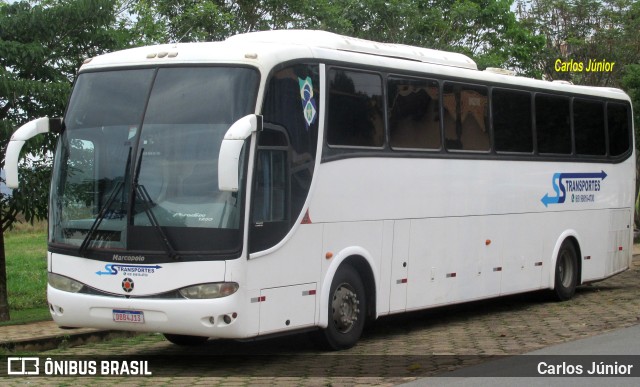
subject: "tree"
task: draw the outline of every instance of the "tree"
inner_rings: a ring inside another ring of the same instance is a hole
[[[152,37],[151,41],[160,42],[166,41],[177,42],[210,41],[218,41],[239,33],[271,29],[300,28],[306,28],[311,25],[308,20],[310,13],[311,6],[303,1],[271,0],[238,0],[234,1],[218,0],[143,0],[132,6],[131,11],[136,15],[137,21],[135,28],[147,35]]]
[[[128,31],[119,27],[117,16],[119,2],[115,0],[49,0],[39,2],[0,3],[0,141],[2,156],[0,167],[4,167],[4,155],[11,134],[16,127],[34,118],[45,116],[62,116],[76,72],[85,58],[97,55],[106,51],[129,46],[131,39]],[[0,322],[9,319],[4,246],[4,232],[14,225],[20,212],[29,221],[47,218],[47,201],[50,176],[50,160],[56,137],[50,134],[35,138],[27,143],[23,149],[24,155],[30,154],[29,162],[21,169],[21,186],[10,195],[0,194]]]
[[[534,55],[533,60],[537,69],[547,80],[565,80],[584,85],[620,87],[626,65],[640,62],[640,41],[637,34],[640,29],[640,3],[635,0],[574,0],[570,1],[558,0],[519,0],[517,13],[523,24],[529,29],[545,37],[546,43],[545,47]],[[555,64],[558,59],[565,62],[572,61],[583,64],[584,70],[590,60],[599,61],[604,60],[615,63],[611,71],[557,71]]]
[[[529,75],[531,53],[540,50],[544,45],[544,38],[523,28],[510,8],[514,0],[319,0],[313,1],[255,0],[251,1],[199,0],[144,0],[132,8],[137,17],[136,28],[145,31],[152,31],[156,41],[201,41],[222,40],[234,34],[271,29],[320,29],[355,37],[383,42],[409,44],[438,49],[451,50],[471,55],[478,63],[480,68],[491,66],[512,68]]]
[[[315,1],[310,10],[314,16],[310,20],[309,25],[314,28],[324,29],[346,35],[384,42],[405,44],[444,50],[459,52],[473,57],[481,69],[488,67],[507,67],[529,75],[531,53],[544,47],[544,37],[532,34],[521,25],[510,8],[514,0],[338,0]]]
[[[638,149],[638,139],[640,135],[640,64],[631,64],[626,67],[621,82],[621,86],[627,93],[633,101],[634,119],[636,146]],[[635,219],[636,229],[640,224],[640,180],[636,179],[636,192]],[[638,159],[636,161],[636,176],[640,176],[640,154],[637,154]]]
[[[598,86],[620,87],[628,93],[634,106],[636,134],[639,127],[640,85],[640,41],[637,36],[640,29],[640,3],[636,0],[574,0],[570,1],[552,0],[518,0],[518,14],[524,25],[531,30],[544,36],[546,41],[545,47],[533,56],[533,62],[538,71],[548,80],[566,80],[576,84]],[[616,64],[608,71],[585,71],[589,61],[603,61]],[[557,71],[555,64],[558,60],[565,62],[581,63],[584,70]],[[637,201],[636,224],[640,223],[639,209]],[[640,159],[636,164],[636,170],[640,174]],[[640,186],[636,182],[636,198]]]

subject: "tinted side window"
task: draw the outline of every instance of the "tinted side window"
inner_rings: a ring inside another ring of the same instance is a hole
[[[606,150],[604,116],[604,106],[602,102],[578,99],[574,99],[573,107],[574,121],[574,129],[576,153],[580,155],[606,155]]]
[[[488,128],[488,107],[487,88],[485,87],[446,82],[443,91],[443,108],[444,114],[443,118],[446,148],[450,150],[485,151],[490,150],[490,140]]]
[[[260,224],[262,228],[265,222],[274,222],[285,221],[289,219],[287,200],[289,193],[289,183],[287,167],[287,154],[286,150],[273,149],[259,149],[256,161],[256,173],[254,190],[253,211],[253,223]]]
[[[388,117],[391,147],[398,148],[441,149],[441,138],[439,112],[439,86],[437,82],[432,80],[389,78],[388,83]]]
[[[571,154],[572,148],[570,118],[569,99],[565,97],[539,94],[535,98],[535,104],[536,124],[538,147],[539,153],[562,154]]]
[[[250,251],[255,252],[267,249],[279,243],[287,234],[303,209],[310,187],[314,171],[318,132],[320,104],[321,99],[319,87],[319,67],[314,64],[296,64],[282,69],[274,73],[269,81],[262,110],[264,121],[264,128],[258,135],[258,146],[255,163],[253,192],[251,197],[252,219],[249,237]]]
[[[493,89],[492,94],[493,124],[494,131],[495,147],[498,152],[516,152],[531,153],[533,150],[533,143],[531,109],[531,94],[527,92],[501,89]]]
[[[375,74],[337,69],[331,69],[329,76],[329,110],[327,140],[329,144],[336,145],[370,147],[382,147],[384,143],[384,121],[381,77]]]
[[[609,154],[612,156],[616,156],[621,155],[628,151],[630,146],[629,137],[629,130],[628,109],[626,105],[615,103],[608,103],[607,108],[607,115],[609,138]]]

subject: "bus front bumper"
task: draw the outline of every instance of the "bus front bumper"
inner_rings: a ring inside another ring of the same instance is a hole
[[[251,320],[245,311],[240,310],[239,293],[222,298],[205,300],[174,299],[126,298],[91,295],[61,291],[48,285],[47,291],[50,311],[54,320],[59,326],[72,327],[83,327],[103,329],[166,333],[221,338],[245,338],[257,335],[257,330],[251,334],[250,330],[245,323]]]

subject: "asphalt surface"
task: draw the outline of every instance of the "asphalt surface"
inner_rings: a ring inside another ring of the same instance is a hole
[[[617,330],[589,338],[556,345],[524,354],[487,362],[476,366],[467,367],[433,377],[420,379],[402,385],[406,387],[430,386],[437,387],[493,386],[497,387],[525,385],[530,386],[640,386],[640,324],[632,327]],[[613,371],[618,372],[617,376],[589,374],[594,369],[593,362],[596,366],[602,363],[618,365]],[[558,374],[548,376],[550,364],[553,370],[559,370]],[[527,377],[503,376],[503,375],[534,375]],[[581,372],[576,371],[576,365],[582,365]],[[554,367],[560,364],[560,368]]]

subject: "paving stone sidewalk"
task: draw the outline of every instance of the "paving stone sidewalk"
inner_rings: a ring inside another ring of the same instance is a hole
[[[12,351],[24,351],[35,352],[47,350],[63,346],[74,346],[97,342],[107,339],[132,336],[134,332],[122,332],[85,328],[63,329],[59,328],[53,321],[42,321],[32,323],[4,326],[0,327],[0,349],[4,349]]]

